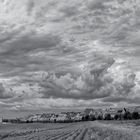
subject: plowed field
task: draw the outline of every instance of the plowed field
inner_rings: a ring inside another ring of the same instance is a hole
[[[124,124],[118,123],[118,124],[111,122],[107,123],[94,121],[95,122],[89,122],[69,123],[44,123],[46,124],[40,123],[18,124],[1,124],[0,127],[0,140],[140,140],[140,131],[139,126],[131,125],[132,124],[127,125],[126,123]]]

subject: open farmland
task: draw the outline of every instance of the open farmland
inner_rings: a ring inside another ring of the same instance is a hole
[[[88,122],[68,123],[47,123],[45,124],[41,123],[37,123],[17,124],[1,124],[0,127],[0,139],[3,140],[139,140],[140,138],[140,126],[136,125],[132,122],[129,122],[127,126],[127,122],[120,124],[122,123],[115,123],[110,121],[109,123],[105,122],[99,122],[95,121],[93,122]]]

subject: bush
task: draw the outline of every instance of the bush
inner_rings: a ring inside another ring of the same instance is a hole
[[[103,120],[103,118],[100,114],[97,118],[97,120]]]
[[[82,117],[82,121],[86,121],[90,120],[90,119],[89,115],[85,115],[87,116]]]
[[[114,117],[115,120],[118,120],[119,118],[118,114],[117,113]]]
[[[92,121],[96,120],[95,116],[93,115],[91,115],[90,118],[91,122]]]
[[[105,119],[106,120],[111,120],[111,115],[110,114],[106,114]]]
[[[132,116],[130,112],[128,111],[124,113],[123,118],[124,120],[128,120],[132,119]]]
[[[132,119],[139,119],[140,116],[138,112],[133,112],[132,115]]]
[[[85,117],[85,121],[88,121],[90,119],[89,115],[86,115]]]

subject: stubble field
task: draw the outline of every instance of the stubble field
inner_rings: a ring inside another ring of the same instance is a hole
[[[67,123],[38,123],[18,124],[1,124],[0,127],[0,140],[140,140],[140,129],[139,122],[137,121],[138,123],[130,121],[129,122],[123,121],[113,122],[115,121],[99,121],[101,122],[95,121],[91,121],[93,122],[87,122]]]

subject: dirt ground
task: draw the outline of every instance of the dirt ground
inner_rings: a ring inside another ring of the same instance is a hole
[[[42,123],[38,123],[18,124],[1,124],[0,127],[0,140],[140,140],[140,126],[138,120],[137,122],[129,121],[117,121],[119,122],[113,121],[93,121],[91,122],[87,122],[67,123]]]

